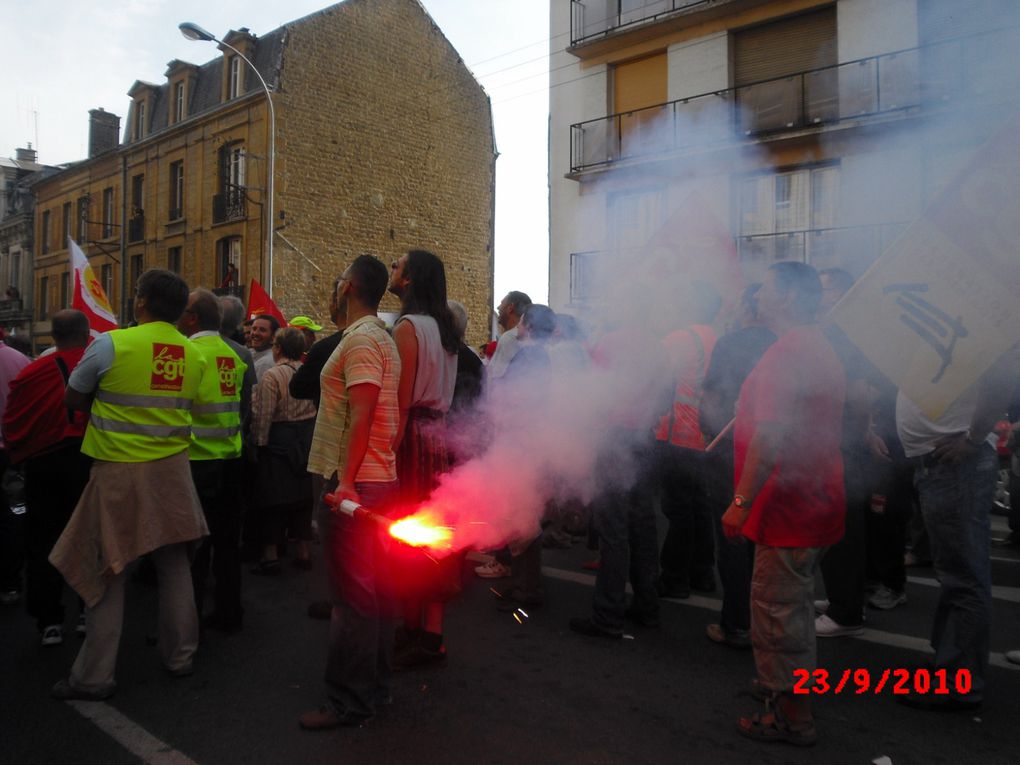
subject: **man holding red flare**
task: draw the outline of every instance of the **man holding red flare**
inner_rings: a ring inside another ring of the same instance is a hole
[[[388,602],[384,556],[377,525],[362,522],[352,514],[338,511],[342,500],[351,500],[384,515],[395,497],[398,486],[394,448],[399,421],[397,390],[401,367],[396,347],[376,311],[388,285],[388,270],[378,259],[363,254],[353,261],[337,283],[338,312],[346,317],[347,328],[341,342],[325,364],[321,377],[321,397],[307,470],[327,479],[319,512],[319,525],[331,593],[332,608],[326,674],[327,705],[300,716],[300,727],[311,730],[359,726],[374,715],[378,704],[388,703],[393,629],[393,606]],[[333,494],[333,502],[327,503],[324,494]]]

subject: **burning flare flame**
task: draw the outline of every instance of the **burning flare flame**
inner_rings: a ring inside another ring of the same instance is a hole
[[[396,521],[390,526],[389,531],[391,536],[411,546],[432,548],[449,547],[452,537],[452,527],[437,524],[426,515],[415,515]]]

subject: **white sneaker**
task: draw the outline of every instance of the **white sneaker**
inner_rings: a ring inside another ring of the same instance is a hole
[[[1010,650],[1005,653],[1005,658],[1011,663],[1016,664],[1020,664],[1020,650]]]
[[[827,598],[822,600],[816,600],[813,602],[815,611],[817,615],[821,615],[825,613],[829,606],[830,602]]]
[[[852,626],[847,626],[841,625],[836,622],[827,615],[824,614],[817,617],[815,622],[816,636],[821,637],[858,636],[863,634],[864,629],[862,625]]]
[[[58,625],[50,625],[43,629],[41,641],[41,646],[51,646],[63,644],[63,633],[62,626]]]
[[[511,576],[511,571],[509,567],[495,560],[491,562],[475,567],[474,571],[476,575],[482,578],[503,578]]]
[[[890,610],[902,604],[906,603],[907,599],[906,595],[904,591],[895,591],[887,587],[883,586],[871,596],[868,601],[869,605],[876,609],[885,610]]]

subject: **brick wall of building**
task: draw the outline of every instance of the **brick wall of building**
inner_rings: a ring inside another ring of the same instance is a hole
[[[373,253],[388,263],[410,248],[430,249],[446,264],[449,296],[464,302],[470,314],[468,341],[476,344],[487,337],[492,304],[494,171],[495,151],[488,98],[444,36],[415,0],[349,0],[289,25],[277,103],[277,209],[284,213],[282,235],[322,269],[321,273],[277,237],[275,261],[275,297],[287,313],[303,313],[324,318],[330,287],[348,261],[362,252]],[[388,295],[382,310],[397,310],[396,301]]]
[[[446,263],[450,295],[469,307],[469,341],[476,345],[488,337],[493,273],[494,144],[488,99],[447,40],[416,0],[350,0],[286,25],[279,86],[273,94],[276,117],[274,299],[287,317],[304,313],[325,324],[332,282],[355,255],[369,251],[388,263],[410,248],[435,251]],[[120,146],[116,151],[80,163],[39,184],[37,214],[50,209],[50,253],[36,257],[36,291],[46,276],[51,308],[59,306],[60,275],[69,271],[67,248],[60,230],[62,205],[88,194],[93,201],[91,220],[99,220],[103,187],[115,187],[114,236],[106,240],[95,225],[82,245],[98,275],[103,265],[112,266],[111,304],[121,308],[121,259],[130,296],[133,265],[140,256],[140,268],[167,267],[171,248],[180,248],[180,273],[192,287],[219,287],[218,244],[230,236],[240,238],[239,282],[246,294],[251,278],[266,282],[265,209],[268,164],[268,109],[260,87],[233,100]],[[214,222],[214,196],[221,192],[220,149],[237,141],[245,148],[246,215],[242,219]],[[132,178],[143,175],[144,236],[138,241],[127,237],[132,213]],[[170,165],[183,161],[185,188],[182,218],[170,219]],[[49,321],[43,318],[34,327],[39,343],[48,344]],[[389,295],[381,309],[397,311],[396,301]]]

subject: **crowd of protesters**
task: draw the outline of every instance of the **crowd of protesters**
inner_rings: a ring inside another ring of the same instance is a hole
[[[589,638],[620,639],[628,622],[658,628],[660,600],[721,589],[722,608],[706,637],[720,646],[753,650],[756,672],[750,691],[765,707],[737,721],[737,731],[753,739],[809,745],[817,739],[809,695],[794,694],[795,672],[816,669],[816,639],[861,635],[868,607],[887,610],[906,604],[905,566],[929,557],[942,587],[931,633],[935,667],[972,673],[969,692],[901,697],[914,707],[971,710],[982,704],[991,617],[988,520],[999,467],[995,425],[1020,419],[1016,351],[1007,354],[939,418],[933,420],[884,379],[824,315],[853,285],[849,273],[792,262],[775,263],[730,306],[708,282],[687,284],[661,331],[630,317],[586,323],[510,291],[498,305],[499,338],[476,351],[464,344],[468,313],[448,296],[444,262],[432,252],[411,250],[387,266],[369,254],[352,259],[335,283],[328,311],[339,331],[315,341],[322,327],[303,315],[282,326],[272,315],[246,316],[240,300],[189,287],[170,271],[148,270],[136,285],[133,326],[91,339],[85,314],[65,309],[52,317],[54,350],[35,359],[0,345],[0,407],[3,413],[2,468],[24,482],[24,529],[6,511],[18,498],[3,496],[2,602],[24,600],[46,647],[64,642],[64,581],[79,597],[75,629],[85,639],[68,676],[53,688],[55,698],[101,700],[113,694],[127,575],[143,557],[158,573],[160,658],[170,676],[190,676],[203,630],[241,631],[244,558],[255,576],[279,576],[284,558],[300,571],[313,570],[313,541],[321,541],[327,599],[309,605],[309,616],[330,620],[325,676],[326,703],[298,721],[308,730],[360,725],[390,700],[390,672],[446,663],[445,611],[464,586],[465,550],[436,560],[383,539],[376,528],[342,510],[345,499],[395,520],[428,499],[445,474],[484,452],[523,410],[542,416],[560,405],[556,382],[625,369],[627,381],[608,401],[587,497],[550,498],[532,523],[473,570],[478,577],[500,580],[492,589],[502,610],[543,605],[542,547],[563,547],[584,536],[598,554],[591,612],[568,620],[570,630]],[[377,313],[387,290],[399,299],[400,315],[390,329]],[[1015,507],[1010,527],[1020,539],[1020,515]],[[827,599],[814,599],[819,572]]]

